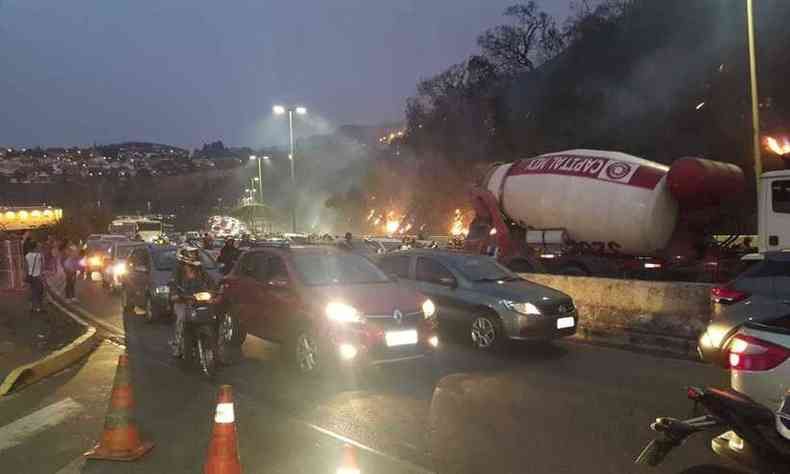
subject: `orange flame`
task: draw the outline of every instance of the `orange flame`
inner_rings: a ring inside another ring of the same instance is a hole
[[[790,141],[787,136],[782,137],[778,139],[770,136],[767,136],[764,141],[767,148],[776,154],[782,156],[790,154]]]

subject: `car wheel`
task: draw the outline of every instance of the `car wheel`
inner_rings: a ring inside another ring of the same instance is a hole
[[[128,291],[124,288],[121,289],[120,302],[123,315],[128,315],[132,313],[134,306],[129,299]]]
[[[219,316],[217,346],[219,359],[223,364],[228,365],[237,363],[241,358],[242,354],[241,347],[244,341],[243,333],[238,318],[233,315],[231,311],[223,311]]]
[[[145,313],[144,318],[147,323],[152,323],[157,319],[158,315],[153,305],[152,298],[147,295],[145,303]]]
[[[503,344],[504,336],[501,323],[498,317],[487,315],[479,315],[473,321],[470,328],[470,335],[473,346],[479,350],[490,351],[500,348]]]
[[[323,362],[319,342],[314,332],[309,330],[299,330],[292,340],[289,349],[291,353],[292,362],[296,370],[303,375],[318,375],[323,367]]]

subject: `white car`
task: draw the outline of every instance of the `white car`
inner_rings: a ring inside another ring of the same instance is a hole
[[[773,409],[779,406],[790,386],[790,314],[777,319],[758,323],[750,322],[741,327],[728,345],[728,361],[731,373],[731,385],[733,389],[746,395],[757,402]]]

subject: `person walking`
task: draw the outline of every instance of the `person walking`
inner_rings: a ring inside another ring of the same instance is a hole
[[[231,270],[240,253],[239,249],[236,248],[234,238],[228,238],[225,243],[220,252],[217,262],[222,265],[221,272],[223,275],[227,275]]]
[[[78,301],[75,296],[75,285],[78,271],[80,269],[78,252],[75,246],[71,246],[66,249],[66,256],[64,260],[63,267],[65,274],[65,297],[67,301],[74,303]]]
[[[44,289],[42,277],[43,273],[43,257],[40,252],[38,243],[34,241],[34,244],[25,256],[25,260],[27,265],[27,276],[26,280],[30,287],[31,291],[31,311],[36,312],[44,312],[43,303]]]

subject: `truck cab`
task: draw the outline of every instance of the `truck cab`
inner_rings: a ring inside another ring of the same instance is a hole
[[[777,170],[763,173],[760,178],[760,192],[758,196],[758,222],[759,252],[790,250],[790,170]]]

